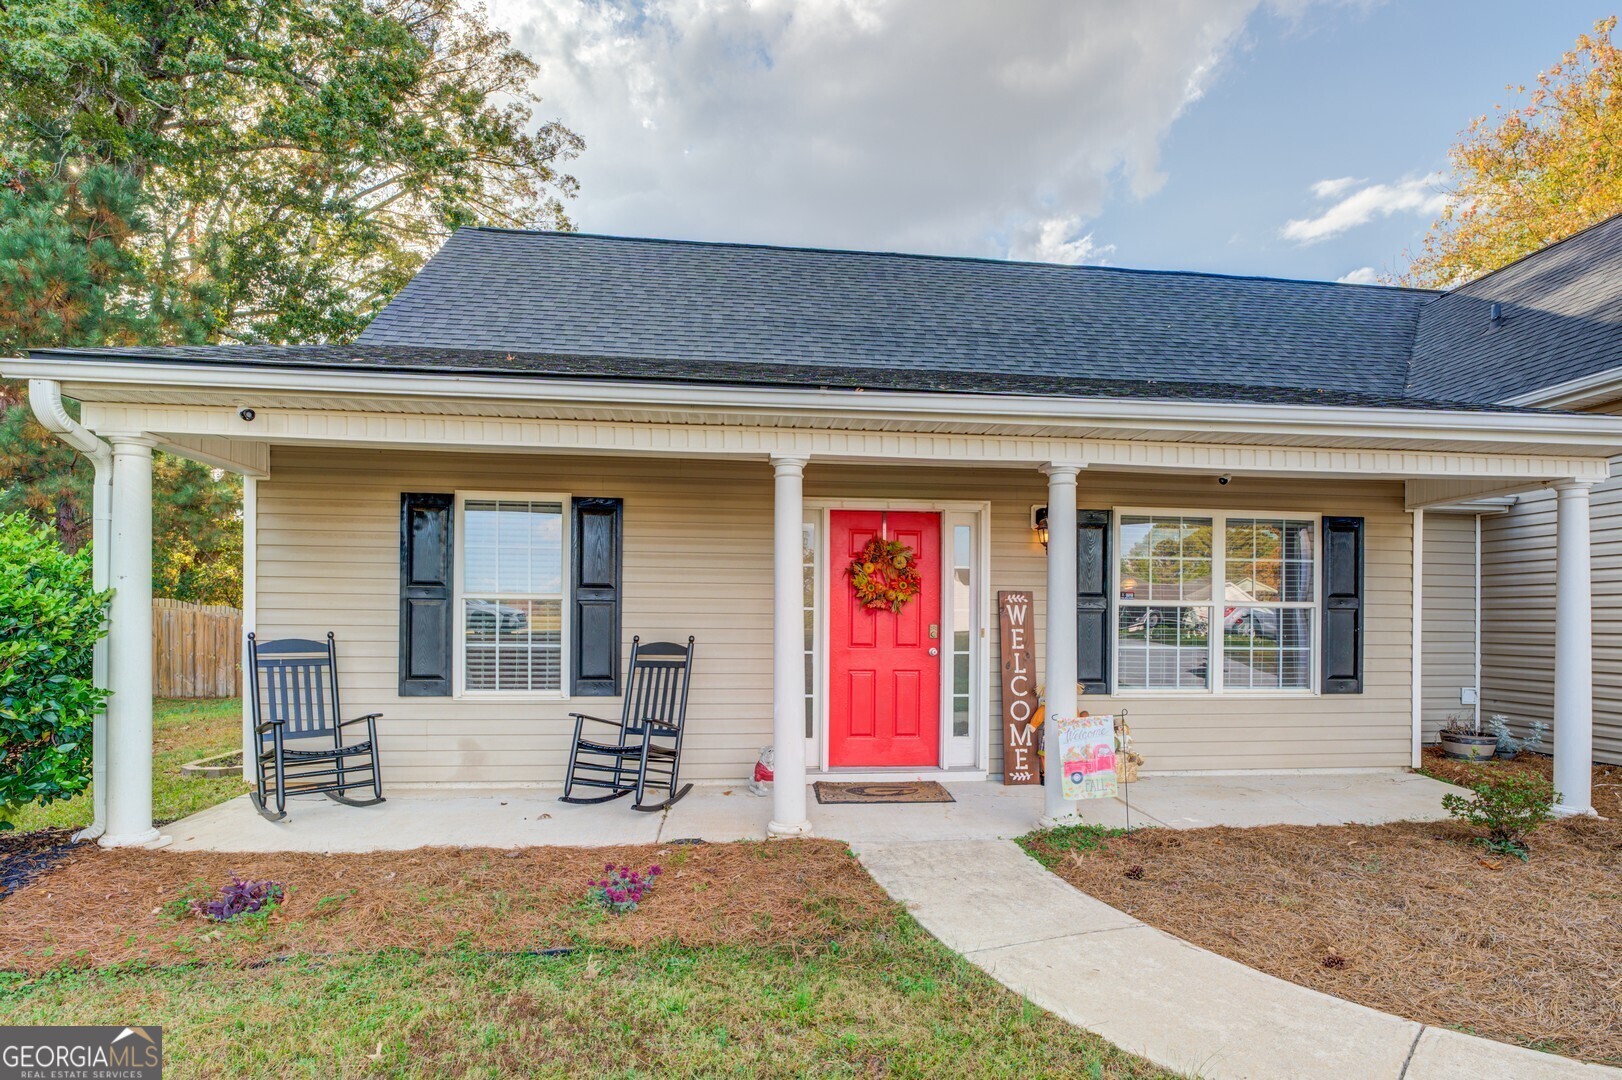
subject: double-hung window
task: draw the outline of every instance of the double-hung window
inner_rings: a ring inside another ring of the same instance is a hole
[[[567,498],[562,496],[480,495],[458,496],[458,658],[461,690],[467,694],[498,693],[561,695],[564,691],[566,528]]]
[[[1120,515],[1116,567],[1116,685],[1123,690],[1313,690],[1314,684],[1317,613],[1317,520],[1260,515],[1124,513]]]

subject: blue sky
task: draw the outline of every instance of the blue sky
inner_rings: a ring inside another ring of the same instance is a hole
[[[1263,9],[1248,25],[1225,70],[1173,126],[1161,149],[1166,186],[1147,199],[1114,198],[1092,226],[1097,238],[1118,248],[1112,259],[1129,265],[1331,279],[1361,267],[1400,271],[1405,251],[1417,250],[1432,216],[1418,212],[1396,212],[1317,243],[1301,244],[1280,236],[1283,221],[1310,217],[1325,207],[1309,190],[1318,181],[1349,176],[1387,184],[1447,169],[1447,150],[1470,119],[1511,98],[1504,86],[1529,84],[1599,18],[1621,7],[1582,2],[1426,1],[1372,6],[1314,7],[1292,21]]]
[[[569,211],[582,230],[606,233],[907,251],[1330,279],[1398,271],[1444,197],[1447,148],[1470,119],[1509,99],[1505,84],[1529,82],[1612,8],[1559,0],[1001,0],[493,0],[491,17],[540,63],[541,114],[563,120],[586,138],[587,152],[569,166],[583,189]]]

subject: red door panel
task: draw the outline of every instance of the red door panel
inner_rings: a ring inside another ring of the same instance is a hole
[[[940,713],[940,581],[941,521],[938,513],[834,510],[831,514],[829,544],[829,765],[836,767],[936,767],[939,763]],[[919,595],[898,613],[864,608],[857,601],[846,568],[880,530],[917,551],[922,585]]]

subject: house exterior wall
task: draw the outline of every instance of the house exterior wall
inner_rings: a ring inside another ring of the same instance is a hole
[[[1555,553],[1555,494],[1549,491],[1522,496],[1508,514],[1483,518],[1482,717],[1503,714],[1522,734],[1534,719],[1552,725],[1554,651]],[[1597,760],[1622,764],[1622,479],[1596,486],[1591,497],[1592,535],[1594,702],[1594,751]]]
[[[561,781],[575,710],[617,717],[614,698],[524,701],[397,697],[400,494],[405,491],[560,492],[625,499],[623,630],[648,639],[698,637],[685,766],[690,780],[742,781],[771,734],[771,469],[764,461],[407,452],[277,447],[272,452],[270,476],[257,484],[256,629],[262,638],[336,631],[346,712],[381,711],[385,770],[391,782],[529,783]],[[1358,695],[1184,695],[1082,699],[1094,713],[1125,707],[1150,770],[1269,769],[1407,765],[1411,734],[1411,523],[1397,482],[1242,478],[1223,488],[1208,476],[1087,470],[1080,479],[1082,509],[1246,510],[1363,516],[1367,519],[1365,693]],[[806,500],[982,501],[990,504],[990,590],[1025,589],[1035,595],[1039,664],[1045,604],[1045,555],[1029,526],[1030,507],[1046,501],[1046,479],[1034,470],[852,467],[811,462],[805,473]],[[991,719],[998,717],[994,617],[990,623]],[[993,736],[993,775],[1001,771]]]
[[[1476,515],[1426,512],[1423,526],[1422,686],[1423,727],[1425,743],[1437,742],[1440,730],[1450,716],[1461,713],[1474,714],[1475,708],[1461,704],[1460,689],[1476,686]]]

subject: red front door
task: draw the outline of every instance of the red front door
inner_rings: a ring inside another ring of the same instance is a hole
[[[939,513],[833,510],[830,523],[829,672],[829,766],[838,767],[939,766],[940,712],[940,581],[941,525]],[[919,594],[898,613],[864,608],[858,601],[846,568],[881,529],[887,538],[901,541],[917,551],[922,586]]]

